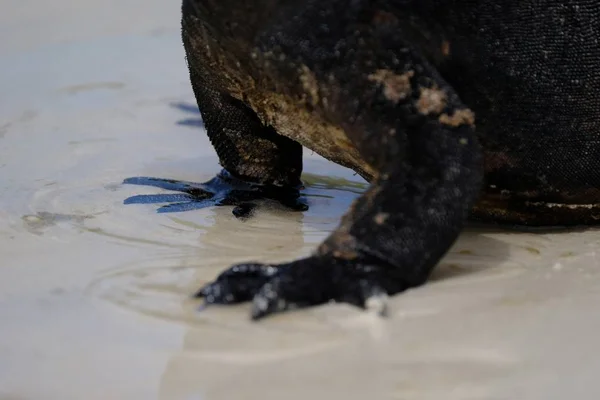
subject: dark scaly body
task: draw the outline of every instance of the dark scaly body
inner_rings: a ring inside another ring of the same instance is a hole
[[[364,306],[366,299],[397,292],[424,282],[437,262],[455,240],[468,217],[488,222],[532,226],[597,224],[600,220],[600,3],[590,0],[517,0],[275,1],[184,0],[182,27],[192,85],[211,140],[224,168],[239,180],[288,189],[298,185],[301,171],[301,144],[334,162],[353,169],[371,182],[371,187],[351,208],[336,231],[310,257],[274,267],[248,263],[231,269],[199,292],[210,303],[230,303],[254,299],[254,317],[296,306],[314,305],[332,299]]]

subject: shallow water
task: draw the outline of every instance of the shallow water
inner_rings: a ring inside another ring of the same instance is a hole
[[[335,399],[593,399],[600,394],[597,332],[600,328],[596,304],[600,299],[600,231],[517,233],[473,227],[465,232],[442,262],[429,284],[391,299],[392,317],[384,321],[345,305],[327,305],[250,324],[247,305],[198,311],[199,301],[190,299],[191,293],[230,264],[247,260],[282,261],[306,255],[336,226],[342,213],[364,188],[364,180],[306,151],[304,177],[310,210],[300,214],[273,207],[260,208],[255,217],[243,223],[231,216],[231,206],[171,214],[155,214],[156,205],[123,205],[123,200],[131,195],[159,193],[158,189],[120,184],[128,176],[152,176],[202,182],[218,173],[217,159],[202,129],[187,77],[178,30],[178,7],[155,0],[146,2],[143,9],[134,1],[94,3],[89,1],[41,3],[10,0],[3,9],[0,26],[0,44],[0,399],[304,399],[314,396]]]

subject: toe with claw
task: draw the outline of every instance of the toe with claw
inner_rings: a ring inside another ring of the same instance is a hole
[[[304,211],[308,209],[308,205],[300,195],[300,187],[285,187],[255,183],[242,180],[223,170],[216,177],[205,183],[200,183],[148,177],[136,177],[125,179],[123,183],[136,185],[151,186],[180,193],[171,193],[133,196],[125,199],[124,204],[170,203],[157,208],[158,213],[188,211],[213,206],[223,206],[227,205],[234,206],[232,213],[238,218],[242,219],[250,217],[253,213],[257,206],[257,201],[265,199],[277,201],[285,207],[297,211]]]
[[[378,314],[384,317],[387,313],[387,296],[406,289],[407,285],[398,284],[397,280],[386,279],[385,268],[350,262],[329,257],[313,256],[286,264],[272,265],[253,263],[235,265],[224,272],[213,281],[202,288],[195,295],[204,298],[204,307],[215,304],[224,305],[235,304],[248,301],[252,303],[251,319],[257,320],[278,312],[322,304],[330,301],[345,302],[364,309],[372,309]]]

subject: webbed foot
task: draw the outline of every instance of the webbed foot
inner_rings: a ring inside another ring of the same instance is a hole
[[[159,178],[145,177],[135,177],[124,179],[123,184],[130,184],[152,186],[181,193],[176,193],[149,195],[138,195],[130,197],[124,200],[124,204],[170,203],[158,208],[158,213],[188,211],[213,206],[235,206],[232,212],[237,218],[246,218],[252,215],[257,206],[256,201],[266,199],[274,200],[286,207],[295,211],[304,211],[308,209],[308,205],[300,195],[300,187],[285,187],[248,182],[235,177],[224,169],[214,178],[204,183],[198,183]]]

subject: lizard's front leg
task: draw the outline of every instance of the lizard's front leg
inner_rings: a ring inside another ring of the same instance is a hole
[[[481,150],[475,133],[474,116],[430,63],[395,30],[383,31],[363,26],[372,9],[356,10],[363,30],[348,38],[344,23],[338,32],[332,26],[323,37],[306,35],[307,26],[294,26],[279,34],[276,45],[285,55],[288,66],[291,60],[310,69],[318,83],[321,97],[327,96],[327,104],[320,104],[317,112],[331,121],[337,121],[363,158],[378,172],[369,189],[353,205],[336,231],[309,257],[278,265],[250,263],[233,266],[197,293],[209,304],[227,304],[252,300],[252,317],[257,318],[288,309],[319,304],[333,300],[365,307],[371,298],[380,299],[424,283],[437,263],[456,239],[479,193],[483,174]],[[319,9],[332,6],[313,3],[296,21],[310,21],[310,27],[328,23],[327,17],[334,14],[351,25],[353,16],[343,2],[337,2],[339,10]],[[279,72],[291,81],[285,64]],[[384,303],[377,301],[379,311],[385,311]],[[344,39],[335,40],[335,34]]]

